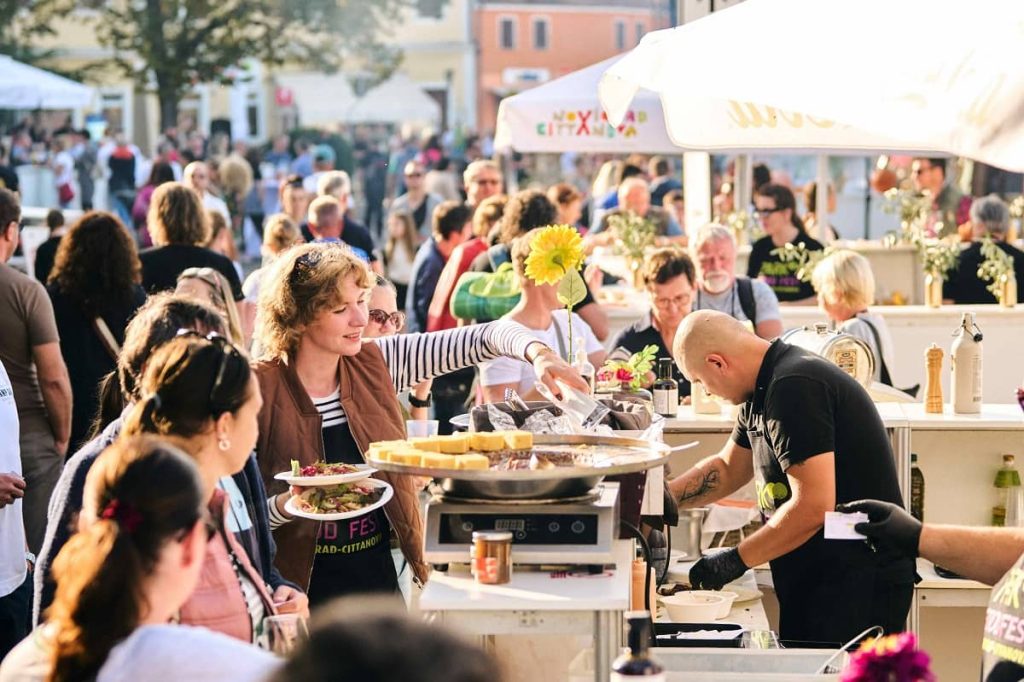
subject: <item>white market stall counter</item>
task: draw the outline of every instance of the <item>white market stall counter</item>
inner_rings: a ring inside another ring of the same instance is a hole
[[[614,545],[615,568],[600,575],[570,575],[515,568],[510,583],[502,585],[484,585],[477,583],[467,570],[454,568],[448,574],[435,572],[425,586],[419,601],[420,610],[465,633],[476,636],[507,635],[593,635],[596,681],[605,682],[610,677],[610,666],[622,646],[622,614],[630,608],[631,578],[634,542],[619,540]]]

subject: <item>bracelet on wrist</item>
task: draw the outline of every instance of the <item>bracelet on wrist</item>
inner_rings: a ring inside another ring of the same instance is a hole
[[[432,396],[430,392],[422,400],[416,397],[414,394],[410,393],[408,397],[409,402],[410,406],[418,408],[426,408],[430,406]]]

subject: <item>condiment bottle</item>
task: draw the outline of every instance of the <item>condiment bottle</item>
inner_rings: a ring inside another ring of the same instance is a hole
[[[941,380],[941,371],[944,352],[937,344],[933,343],[925,352],[926,363],[925,413],[943,414],[943,400]]]
[[[612,665],[611,682],[623,682],[637,678],[642,677],[648,682],[662,682],[666,679],[663,666],[650,656],[651,626],[649,611],[632,611],[625,614],[628,630],[627,638],[629,651],[615,659]]]
[[[473,546],[471,571],[477,582],[484,584],[502,584],[510,582],[512,569],[511,550],[513,536],[511,532],[505,531],[477,531],[472,534]]]
[[[589,360],[582,339],[577,344],[577,348],[575,354],[575,361],[573,365],[587,383],[589,390],[589,395],[594,395],[595,391],[596,373],[595,367]]]
[[[954,414],[980,414],[982,402],[982,335],[975,322],[974,313],[968,312],[962,314],[962,320],[951,349],[951,389]]]
[[[994,483],[998,498],[996,505],[992,509],[992,526],[1017,525],[1021,523],[1020,497],[1022,493],[1021,482],[1019,473],[1015,467],[1014,457],[1011,453],[1002,455],[1003,465],[998,471]],[[1012,511],[1012,517],[1007,513]]]
[[[678,383],[673,379],[672,370],[673,361],[669,358],[660,358],[658,362],[658,379],[653,385],[654,412],[667,418],[676,418],[679,406],[679,400]]]

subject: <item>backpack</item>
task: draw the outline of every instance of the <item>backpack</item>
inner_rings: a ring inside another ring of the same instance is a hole
[[[751,324],[756,327],[757,310],[753,290],[752,279],[740,276],[736,278],[737,293],[741,309],[746,317],[750,320]]]

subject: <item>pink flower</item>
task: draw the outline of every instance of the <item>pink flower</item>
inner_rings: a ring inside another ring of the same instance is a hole
[[[614,373],[610,370],[603,369],[597,373],[597,380],[602,382],[609,381],[614,378]],[[1024,406],[1021,407],[1024,409]]]
[[[620,368],[616,370],[615,377],[617,379],[620,381],[627,382],[632,381],[633,377],[633,373],[629,369],[625,368]]]
[[[914,633],[902,633],[873,640],[867,640],[851,657],[841,676],[841,682],[931,682],[935,679],[930,670],[930,657],[924,652],[917,649],[917,641]]]

